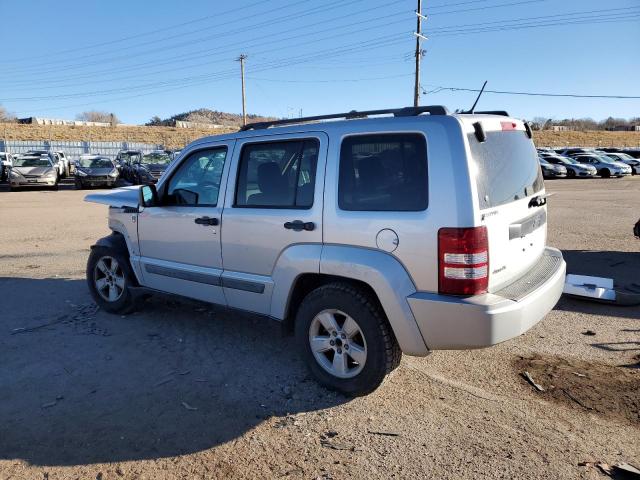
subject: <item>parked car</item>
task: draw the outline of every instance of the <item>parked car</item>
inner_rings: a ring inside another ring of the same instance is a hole
[[[63,163],[65,168],[65,173],[64,177],[69,176],[73,173],[73,164],[63,151],[56,151],[53,153],[57,154]]]
[[[59,179],[59,172],[57,167],[53,162],[50,156],[46,155],[25,155],[19,156],[13,160],[13,164],[10,170],[9,177],[10,190],[15,190],[24,187],[47,186],[57,190]]]
[[[619,152],[621,153],[612,152],[608,152],[610,153],[606,153],[607,157],[612,159],[615,161],[623,163],[631,167],[631,174],[633,175],[640,174],[640,160],[637,159],[625,153]]]
[[[584,147],[571,147],[573,148],[556,149],[556,153],[565,156],[569,156],[571,157],[578,154],[589,154],[594,152],[594,148]]]
[[[144,155],[138,160],[131,163],[131,183],[136,185],[143,184],[156,183],[160,178],[170,164],[172,160],[168,154],[161,150],[158,150]]]
[[[608,178],[612,176],[619,177],[631,174],[631,169],[628,165],[617,162],[605,156],[594,153],[589,154],[576,154],[571,157],[581,163],[594,166],[598,170],[598,175],[604,178]]]
[[[87,195],[86,200],[109,205],[109,227],[114,232],[93,245],[87,264],[87,282],[93,298],[104,311],[122,314],[136,308],[136,298],[160,291],[253,312],[281,321],[294,335],[309,369],[320,383],[349,394],[365,394],[375,389],[400,362],[401,353],[422,356],[439,349],[470,349],[490,346],[522,334],[542,319],[562,296],[566,266],[560,251],[546,246],[546,197],[542,175],[528,125],[510,117],[486,114],[450,114],[445,107],[433,106],[343,114],[259,123],[230,134],[203,138],[189,145],[157,183]],[[318,122],[319,119],[351,118],[345,121]]]
[[[111,188],[115,186],[119,176],[119,172],[113,160],[103,156],[86,156],[82,155],[75,165],[75,183],[76,189],[81,189],[88,187],[102,186]]]
[[[567,157],[553,153],[548,154],[544,153],[539,153],[540,156],[549,163],[562,166],[567,170],[567,176],[571,178],[576,177],[595,177],[597,174],[597,169],[593,166],[587,164],[583,164],[569,157]]]
[[[625,153],[636,159],[640,159],[640,148],[638,149],[629,148],[625,148],[622,153]]]
[[[11,153],[5,152],[0,152],[0,181],[4,181],[8,179],[9,171],[11,167],[13,162],[13,157]]]
[[[558,178],[567,178],[567,170],[564,166],[560,165],[555,165],[547,161],[541,156],[539,156],[539,160],[542,171],[543,176],[545,179]]]
[[[25,155],[42,156],[47,156],[58,171],[59,178],[66,178],[69,172],[68,168],[65,163],[62,159],[56,152],[52,152],[47,150],[30,150],[25,153]]]
[[[142,151],[136,150],[121,150],[117,155],[115,160],[117,167],[120,172],[121,177],[130,183],[134,183],[132,176],[132,164],[141,159],[143,154]]]

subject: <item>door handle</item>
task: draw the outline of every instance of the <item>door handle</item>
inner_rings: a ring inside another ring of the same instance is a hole
[[[307,231],[311,231],[315,229],[315,224],[312,222],[303,222],[299,220],[294,220],[296,221],[288,222],[284,223],[284,229],[290,229],[296,231],[300,231],[304,230]]]
[[[206,217],[200,217],[195,219],[194,221],[196,224],[205,225],[215,226],[219,225],[219,221],[218,218],[214,218],[208,217],[204,216]]]

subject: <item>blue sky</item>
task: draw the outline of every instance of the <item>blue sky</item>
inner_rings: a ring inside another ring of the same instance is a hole
[[[405,106],[412,104],[416,0],[240,0],[233,2],[198,0],[183,1],[79,0],[0,0],[2,64],[0,71],[0,105],[20,116],[34,115],[70,119],[83,110],[98,109],[116,113],[124,123],[143,123],[155,114],[163,117],[201,107],[230,112],[241,112],[238,54],[247,54],[247,100],[249,112],[282,117],[351,110]],[[640,0],[423,0],[423,13],[429,16],[422,29],[427,37],[421,84],[428,94],[422,96],[421,104],[445,104],[451,109],[470,107],[476,94],[472,92],[443,90],[439,87],[479,88],[486,79],[490,90],[593,95],[640,96]],[[530,119],[536,116],[606,118],[640,116],[640,99],[555,98],[484,94],[479,109],[507,109],[512,115]]]

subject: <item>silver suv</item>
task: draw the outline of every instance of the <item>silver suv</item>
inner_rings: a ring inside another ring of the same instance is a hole
[[[544,185],[529,127],[521,121],[499,114],[449,114],[445,107],[435,106],[342,114],[248,125],[241,132],[203,138],[186,147],[157,184],[88,195],[85,200],[109,205],[109,226],[113,233],[94,244],[87,265],[87,283],[95,300],[106,311],[118,313],[134,310],[137,298],[156,292],[166,292],[252,312],[278,320],[293,333],[313,376],[326,386],[355,396],[373,391],[399,363],[402,353],[425,357],[431,350],[483,348],[523,334],[553,309],[564,287],[565,263],[559,250],[546,247],[546,198]]]

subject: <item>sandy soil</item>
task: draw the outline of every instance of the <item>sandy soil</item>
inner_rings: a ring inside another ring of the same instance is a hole
[[[83,193],[63,188],[58,192],[10,192],[0,187],[0,479],[11,479],[328,478],[496,478],[547,479],[604,478],[593,462],[640,464],[640,432],[638,416],[640,333],[640,307],[617,307],[564,299],[542,322],[521,337],[484,351],[436,352],[425,358],[404,357],[400,367],[371,395],[353,400],[321,389],[308,377],[291,337],[282,337],[278,325],[243,314],[166,298],[153,298],[137,313],[124,317],[104,314],[93,307],[82,277],[90,244],[107,233],[105,207],[81,202]],[[613,276],[621,289],[639,280],[640,243],[631,236],[631,227],[640,215],[640,177],[623,179],[550,181],[549,243],[563,249],[571,272]],[[525,369],[546,391],[540,393],[521,376]]]

